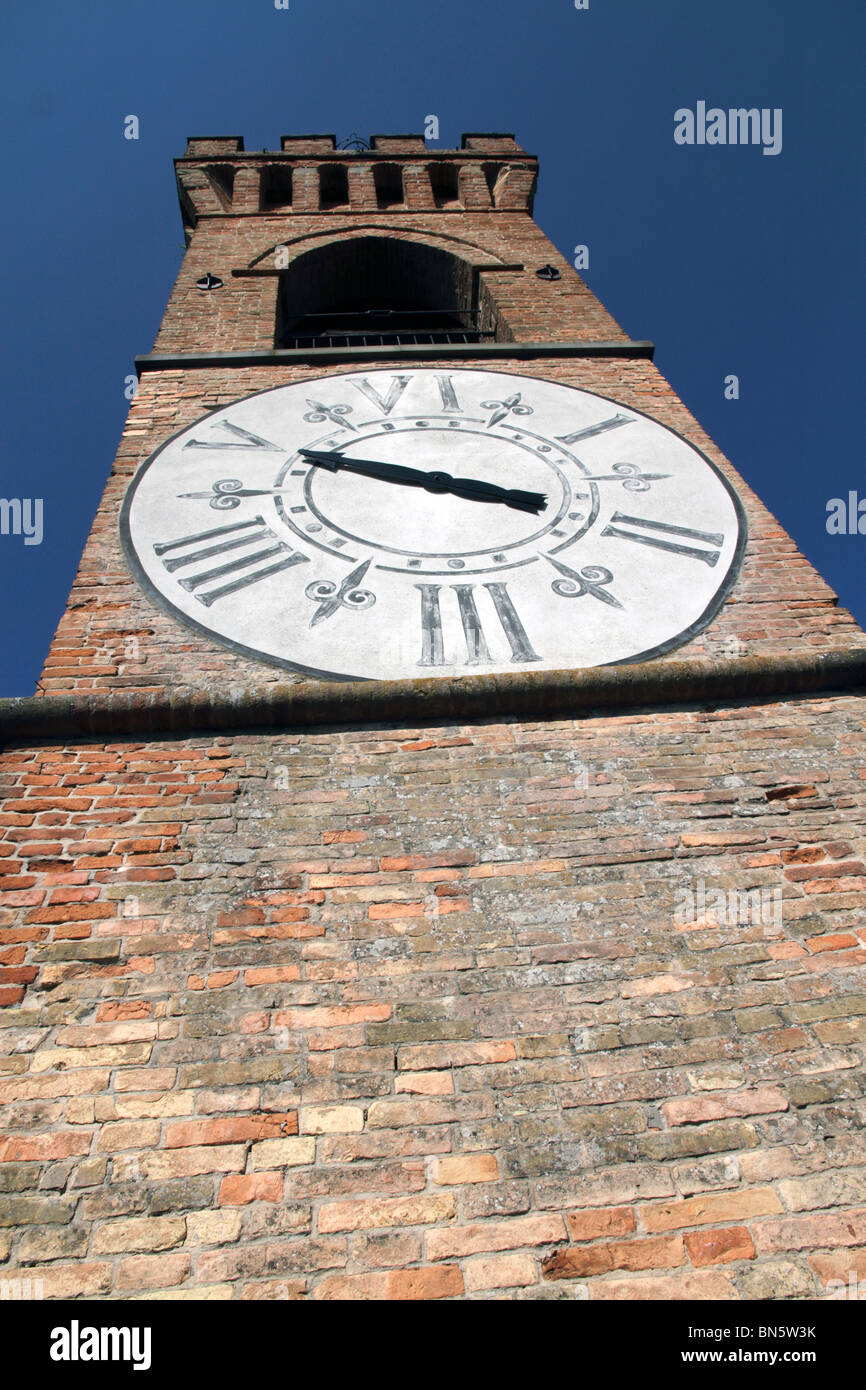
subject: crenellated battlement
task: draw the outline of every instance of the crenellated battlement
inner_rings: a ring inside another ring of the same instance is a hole
[[[241,136],[190,136],[183,156],[175,161],[181,205],[186,224],[194,226],[200,217],[253,215],[278,211],[282,213],[425,211],[522,211],[531,215],[538,170],[537,158],[524,151],[511,133],[466,133],[459,149],[429,149],[422,134],[371,135],[368,149],[339,149],[335,134],[283,135],[278,151],[245,151]]]

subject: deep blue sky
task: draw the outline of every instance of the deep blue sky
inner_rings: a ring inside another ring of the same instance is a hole
[[[632,336],[657,342],[656,362],[692,411],[862,623],[866,624],[866,535],[828,535],[826,501],[855,489],[864,500],[864,141],[862,95],[866,9],[860,0],[594,0],[586,12],[563,0],[297,0],[281,11],[269,0],[151,0],[145,5],[46,0],[4,8],[0,65],[6,205],[2,234],[4,440],[0,497],[44,498],[45,536],[40,547],[0,534],[0,695],[31,694],[70,586],[127,412],[124,383],[136,353],[149,351],[181,259],[182,233],[171,162],[190,134],[243,134],[247,149],[278,148],[280,134],[331,131],[338,135],[419,132],[428,113],[440,116],[440,148],[458,146],[462,131],[511,131],[542,163],[535,217],[564,255],[580,242],[590,247],[589,285]],[[673,142],[674,110],[711,105],[783,108],[783,152],[765,157],[759,147],[679,147]],[[124,116],[140,117],[140,141],[123,139]],[[740,376],[740,400],[724,400],[726,374]]]

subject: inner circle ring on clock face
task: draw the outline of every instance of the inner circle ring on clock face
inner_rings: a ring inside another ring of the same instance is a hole
[[[540,456],[540,449],[557,453],[573,463],[584,475],[586,467],[574,454],[535,432],[520,428],[520,439],[483,428],[483,421],[476,422],[482,428],[472,428],[473,422],[460,421],[462,436],[475,435],[519,448],[530,454],[535,463],[544,463],[556,476],[561,498],[556,514],[535,531],[516,540],[492,543],[478,550],[432,551],[409,550],[370,540],[337,524],[318,508],[312,497],[312,486],[317,470],[296,454],[287,460],[277,475],[275,486],[281,487],[299,463],[307,469],[303,483],[303,495],[310,512],[321,526],[363,547],[390,554],[434,560],[459,556],[464,558],[479,557],[521,548],[532,544],[561,522],[573,497],[569,480],[554,460]],[[277,511],[285,524],[308,545],[313,545],[348,562],[353,558],[325,541],[320,540],[295,523],[289,514],[289,499],[279,496],[274,498]],[[350,443],[362,447],[370,441],[383,436],[390,438],[402,433],[416,434],[416,428],[393,421],[381,422],[392,427],[386,432],[377,421],[377,427],[361,426],[366,432],[352,436]],[[596,520],[600,503],[596,484],[581,476],[577,481],[586,485],[591,504],[580,525],[575,528],[571,541],[578,539]],[[332,429],[307,447],[316,448],[333,448],[336,431]],[[424,417],[434,430],[454,426],[451,417]],[[539,442],[535,447],[522,441],[528,437]],[[403,419],[417,420],[415,415]],[[467,499],[468,506],[477,505]],[[498,564],[497,569],[510,567]]]

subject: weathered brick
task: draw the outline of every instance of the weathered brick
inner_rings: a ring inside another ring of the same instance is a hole
[[[219,1201],[221,1205],[243,1205],[256,1201],[262,1201],[274,1203],[281,1202],[283,1197],[284,1179],[282,1174],[275,1172],[260,1172],[251,1174],[238,1174],[225,1177],[220,1184]]]
[[[452,1076],[446,1071],[434,1071],[430,1072],[412,1072],[398,1075],[395,1080],[395,1090],[397,1094],[403,1093],[425,1095],[435,1095],[452,1094],[454,1090],[454,1084]]]
[[[188,1148],[166,1151],[146,1152],[135,1156],[136,1170],[142,1178],[157,1181],[210,1173],[241,1172],[246,1164],[246,1148],[242,1145],[221,1145],[219,1146]],[[128,1176],[127,1169],[124,1165],[123,1178]],[[296,1141],[272,1141],[290,1143]]]
[[[250,1153],[251,1169],[259,1171],[312,1163],[315,1159],[316,1141],[312,1138],[287,1138],[281,1139],[266,1140],[253,1144]]]
[[[87,1252],[89,1234],[87,1230],[75,1227],[45,1226],[27,1227],[17,1244],[16,1257],[20,1262],[37,1264],[60,1259],[73,1259],[85,1256]]]
[[[75,1068],[121,1067],[137,1063],[142,1064],[148,1062],[152,1049],[152,1043],[129,1043],[131,1044],[103,1045],[80,1048],[48,1048],[36,1051],[32,1058],[32,1070],[37,1072],[52,1071],[63,1071]]]
[[[866,1209],[844,1211],[844,1213],[827,1212],[791,1217],[784,1220],[753,1222],[751,1229],[757,1252],[761,1254],[810,1249],[856,1246],[866,1241]]]
[[[681,1272],[665,1276],[650,1275],[632,1279],[617,1278],[604,1280],[591,1284],[591,1299],[603,1301],[631,1301],[635,1300],[658,1301],[694,1301],[735,1300],[739,1296],[731,1274],[705,1270],[697,1271],[686,1269]]]
[[[285,1027],[292,1029],[339,1028],[356,1023],[381,1022],[391,1018],[391,1006],[387,1004],[359,1004],[335,1006],[311,1006],[279,1010],[273,1016],[274,1027]]]
[[[186,1219],[187,1237],[187,1245],[205,1244],[226,1244],[237,1240],[240,1234],[243,1217],[242,1213],[234,1211],[204,1211],[190,1213]]]
[[[670,1125],[696,1124],[731,1116],[763,1114],[787,1110],[788,1099],[779,1087],[760,1087],[750,1091],[718,1093],[706,1097],[669,1101],[661,1107],[667,1121]]]
[[[370,1129],[443,1124],[479,1118],[491,1112],[492,1106],[488,1099],[468,1095],[450,1097],[446,1099],[426,1099],[411,1101],[385,1100],[372,1102],[367,1111],[367,1124]]]
[[[641,1206],[638,1213],[647,1232],[658,1232],[705,1224],[713,1224],[783,1212],[783,1207],[774,1189],[764,1188],[720,1194],[706,1194],[686,1200],[657,1206]]]
[[[362,1108],[354,1106],[307,1106],[300,1111],[300,1133],[305,1134],[349,1133],[362,1131],[364,1124],[364,1112]]]
[[[866,1280],[866,1250],[852,1250],[825,1253],[816,1253],[809,1256],[808,1265],[831,1298],[861,1300],[863,1285]]]
[[[498,1162],[494,1154],[474,1154],[472,1155],[445,1157],[435,1160],[433,1167],[433,1181],[439,1185],[448,1186],[475,1183],[483,1183],[495,1181],[499,1177]]]
[[[243,1117],[235,1117],[174,1123],[166,1126],[164,1144],[167,1149],[188,1146],[234,1144],[249,1140],[275,1139],[296,1134],[298,1130],[298,1117],[296,1111]]]
[[[458,1042],[400,1047],[398,1054],[398,1066],[403,1071],[413,1071],[506,1062],[513,1060],[517,1057],[515,1042],[508,1040],[492,1042]]]
[[[777,1183],[777,1191],[789,1212],[838,1206],[860,1205],[866,1203],[866,1167],[856,1167],[840,1171],[833,1171],[809,1177],[786,1179]]]
[[[635,1230],[635,1217],[631,1208],[622,1207],[603,1210],[593,1209],[569,1213],[567,1217],[568,1234],[571,1241],[576,1243],[630,1234]]]
[[[459,1267],[455,1265],[447,1265],[439,1268],[414,1268],[378,1273],[326,1278],[316,1285],[311,1296],[316,1300],[377,1300],[394,1301],[413,1300],[424,1301],[445,1298],[460,1297],[464,1291],[464,1283]]]
[[[186,1220],[181,1217],[145,1217],[106,1223],[96,1228],[93,1237],[93,1254],[113,1254],[129,1252],[160,1251],[171,1249],[183,1243],[186,1236]]]
[[[103,1125],[97,1137],[97,1148],[101,1151],[115,1152],[122,1150],[153,1148],[159,1143],[161,1127],[159,1120],[147,1121],[123,1121]]]
[[[251,968],[244,971],[244,983],[252,987],[294,981],[300,979],[300,968],[296,965],[276,966]]]
[[[305,1298],[307,1290],[307,1281],[303,1279],[286,1279],[284,1280],[264,1280],[245,1283],[240,1294],[241,1300],[271,1301],[297,1301]],[[229,1292],[228,1297],[232,1296],[232,1285],[227,1285]]]
[[[742,1298],[753,1300],[804,1298],[812,1299],[815,1295],[815,1281],[807,1265],[785,1260],[762,1260],[753,1264],[740,1265],[735,1275],[736,1286]]]
[[[111,1262],[95,1261],[77,1261],[67,1265],[48,1265],[40,1267],[37,1274],[32,1266],[3,1268],[3,1280],[30,1279],[37,1277],[41,1281],[43,1297],[50,1299],[76,1299],[101,1296],[110,1292],[112,1287],[113,1266]]]
[[[126,1068],[118,1071],[115,1076],[114,1089],[118,1091],[136,1091],[167,1090],[174,1084],[176,1069],[171,1067],[142,1068]]]
[[[0,1163],[32,1160],[43,1161],[87,1153],[91,1146],[91,1136],[77,1131],[62,1131],[51,1134],[35,1135],[29,1138],[20,1138],[12,1136],[0,1136]]]
[[[505,1255],[481,1256],[467,1261],[465,1265],[465,1279],[467,1291],[480,1291],[492,1289],[524,1287],[536,1284],[538,1275],[535,1261],[532,1256],[525,1254],[509,1254]]]
[[[731,1227],[731,1228],[706,1230],[686,1233],[683,1238],[691,1260],[694,1265],[701,1266],[738,1260],[755,1258],[755,1248],[748,1230],[743,1227]]]
[[[366,1201],[323,1203],[318,1212],[318,1228],[321,1233],[398,1226],[412,1226],[453,1220],[456,1213],[454,1196],[442,1194],[400,1198],[382,1198]]]
[[[562,1217],[555,1215],[537,1215],[515,1218],[502,1222],[487,1222],[470,1226],[456,1226],[450,1229],[430,1231],[427,1236],[427,1253],[430,1260],[439,1260],[492,1251],[504,1251],[529,1246],[537,1246],[559,1242],[565,1239],[566,1231]]]
[[[580,1245],[558,1251],[542,1262],[542,1275],[547,1279],[579,1278],[603,1274],[619,1269],[642,1270],[674,1267],[687,1263],[682,1237],[655,1237]]]
[[[171,1287],[182,1283],[189,1273],[191,1262],[189,1255],[179,1253],[170,1255],[138,1256],[120,1261],[117,1271],[117,1290],[155,1289]]]

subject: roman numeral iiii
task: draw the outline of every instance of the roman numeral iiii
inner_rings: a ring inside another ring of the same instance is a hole
[[[206,569],[179,579],[179,583],[207,608],[216,601],[297,564],[307,562],[308,557],[293,551],[289,545],[279,540],[260,516],[251,520],[192,534],[170,542],[154,544],[154,552],[162,558],[170,552],[180,552],[162,560],[166,570],[172,572],[204,562]],[[232,550],[244,550],[242,554],[211,567],[207,562]],[[250,553],[246,548],[265,541],[265,546]],[[262,562],[279,557],[273,564],[260,568]],[[214,588],[203,588],[223,579],[228,580]]]

